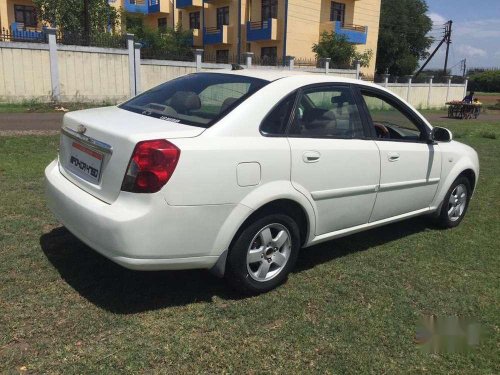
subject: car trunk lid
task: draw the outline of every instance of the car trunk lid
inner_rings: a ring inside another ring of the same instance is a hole
[[[107,107],[96,109],[73,112],[65,115],[61,134],[59,156],[59,167],[62,174],[80,188],[107,203],[112,203],[119,195],[124,177],[133,151],[137,143],[145,140],[186,138],[195,137],[201,134],[205,129],[150,117],[121,109],[117,107]]]

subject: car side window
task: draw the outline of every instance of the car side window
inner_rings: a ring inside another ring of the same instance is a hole
[[[386,140],[417,141],[425,140],[425,136],[415,121],[407,114],[393,101],[379,94],[369,91],[360,90],[371,118],[377,139]]]
[[[275,106],[262,122],[260,130],[266,135],[283,135],[286,131],[286,126],[287,128],[289,118],[295,102],[296,97],[296,93],[293,93],[280,102]]]
[[[289,135],[309,138],[359,138],[364,137],[364,132],[359,111],[349,86],[322,86],[304,90],[295,111],[293,122]]]

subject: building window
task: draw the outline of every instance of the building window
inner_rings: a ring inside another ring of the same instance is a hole
[[[261,50],[261,64],[264,65],[276,65],[277,63],[277,47],[262,47]]]
[[[343,24],[344,24],[345,18],[345,4],[341,3],[333,2],[332,1],[331,6],[330,21],[339,21]]]
[[[159,18],[157,19],[158,29],[163,32],[166,31],[167,27],[167,18],[165,17],[161,18]]]
[[[229,61],[229,50],[217,50],[216,53],[216,63],[222,63],[227,64]]]
[[[222,29],[222,26],[225,25],[229,25],[229,7],[227,6],[225,7],[217,8],[217,29]]]
[[[200,12],[193,12],[189,14],[189,21],[190,29],[200,29]]]
[[[261,9],[262,20],[267,20],[270,18],[278,18],[278,0],[262,0],[262,4]]]
[[[15,15],[15,22],[24,24],[25,27],[36,27],[38,23],[37,20],[36,11],[35,7],[31,6],[21,5],[14,5]]]

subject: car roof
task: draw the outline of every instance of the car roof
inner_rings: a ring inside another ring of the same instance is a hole
[[[315,83],[316,82],[320,81],[325,82],[348,83],[361,83],[366,85],[370,85],[370,83],[364,81],[332,75],[327,75],[323,73],[314,73],[305,71],[274,68],[266,69],[259,69],[249,68],[251,69],[231,70],[225,69],[209,71],[203,71],[199,73],[227,74],[238,75],[265,80],[270,82],[286,78],[293,77],[314,78]]]
[[[328,75],[324,73],[314,73],[305,71],[274,68],[264,69],[252,68],[248,69],[244,69],[238,70],[231,70],[227,69],[215,70],[209,72],[205,71],[201,71],[204,73],[219,74],[228,74],[244,76],[265,80],[271,82],[284,79],[288,79],[296,81],[297,86],[301,86],[309,83],[313,84],[322,83],[337,83],[356,84],[374,88],[380,91],[384,91],[400,100],[407,105],[412,108],[415,112],[427,125],[432,127],[425,117],[418,111],[414,108],[404,99],[380,85],[370,82],[354,79],[341,77],[333,75]]]

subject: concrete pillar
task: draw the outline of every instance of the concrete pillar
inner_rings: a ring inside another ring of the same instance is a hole
[[[464,82],[464,88],[463,97],[467,96],[467,92],[468,86],[469,78],[468,76],[463,79],[465,79]]]
[[[60,84],[58,62],[57,48],[56,29],[54,28],[46,28],[45,31],[47,33],[49,46],[50,71],[51,77],[51,94],[53,102],[59,102],[61,98]]]
[[[408,84],[407,91],[407,99],[406,97],[408,104],[410,101],[411,91],[412,87],[412,83],[413,75],[408,75],[406,76]]]
[[[134,34],[128,34],[126,35],[127,41],[128,56],[129,64],[129,76],[130,96],[132,97],[136,96],[136,92],[135,71],[135,57],[134,38]]]
[[[202,49],[195,49],[194,52],[196,67],[196,71],[201,71],[202,67],[202,59],[204,50]]]
[[[356,75],[356,79],[359,80],[360,78],[360,72],[361,66],[360,61],[356,60],[355,63]]]
[[[428,77],[429,81],[428,95],[427,100],[427,108],[428,110],[431,106],[431,97],[433,85],[433,80],[434,76],[430,76]]]
[[[140,43],[135,43],[134,46],[135,51],[134,54],[134,63],[135,83],[135,87],[136,95],[140,94],[142,92],[141,81],[141,50],[142,44]]]
[[[447,80],[447,89],[446,102],[450,101],[449,100],[449,98],[451,87],[452,76],[445,76],[445,77]]]
[[[329,74],[329,70],[331,59],[332,58],[326,58],[324,59],[325,65],[325,74],[327,75]]]
[[[389,83],[390,74],[386,73],[381,75],[383,76],[382,77],[384,81],[384,87],[387,88]]]
[[[295,57],[291,56],[286,56],[286,65],[288,66],[289,70],[293,70],[294,68],[294,63]]]
[[[247,68],[251,68],[252,66],[252,62],[254,54],[253,52],[246,52],[244,53],[246,66]]]

